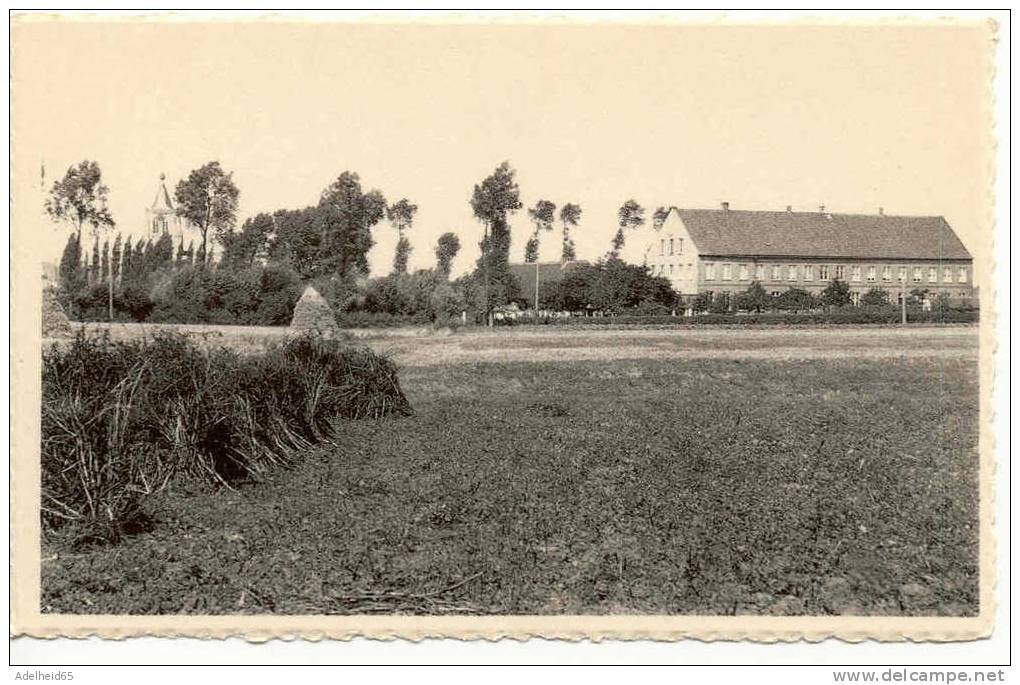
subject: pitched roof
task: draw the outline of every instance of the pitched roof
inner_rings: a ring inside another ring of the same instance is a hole
[[[152,206],[152,211],[156,213],[171,213],[174,211],[172,202],[165,183],[165,174],[160,174],[160,183],[157,194]]]
[[[578,265],[587,263],[582,260],[566,262],[541,262],[537,263],[540,287],[560,281],[568,271]],[[517,279],[522,291],[522,297],[530,302],[533,297],[535,289],[536,263],[516,263],[509,266],[511,272]]]
[[[938,259],[970,259],[971,255],[942,216],[908,216],[833,214],[820,212],[756,211],[721,209],[681,209],[675,208],[699,251],[702,255],[735,256],[777,256],[843,258]]]

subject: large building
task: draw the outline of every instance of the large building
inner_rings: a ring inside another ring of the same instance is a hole
[[[794,286],[818,294],[835,278],[847,283],[855,303],[868,289],[884,288],[895,302],[903,291],[921,289],[933,293],[945,293],[955,299],[970,299],[974,295],[972,256],[942,216],[890,216],[881,211],[873,215],[828,213],[823,206],[813,212],[736,210],[723,203],[720,209],[683,209],[672,206],[663,222],[644,228],[642,261],[652,274],[669,279],[675,291],[686,296],[703,292],[732,293],[744,291],[754,281],[760,282],[767,292],[776,295]]]

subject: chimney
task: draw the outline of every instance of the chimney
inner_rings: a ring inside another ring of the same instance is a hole
[[[787,205],[786,208],[786,212],[791,213],[792,213],[793,210],[792,205]]]
[[[721,206],[722,210],[728,211],[729,209],[729,202],[727,201],[723,201],[722,203],[721,201]]]
[[[825,213],[826,209],[825,205],[824,204],[820,204],[822,205],[819,205],[819,212],[821,213]]]
[[[879,207],[878,210],[878,215],[880,216],[884,216],[884,209],[883,207]]]

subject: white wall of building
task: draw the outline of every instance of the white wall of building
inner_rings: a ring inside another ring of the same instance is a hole
[[[641,239],[633,241],[642,246],[640,257],[635,258],[633,262],[648,267],[653,275],[667,278],[676,292],[687,295],[692,295],[698,292],[699,253],[688,231],[678,213],[672,208],[661,226],[657,228],[650,222],[641,228]]]

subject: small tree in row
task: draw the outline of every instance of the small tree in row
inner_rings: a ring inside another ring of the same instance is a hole
[[[559,217],[562,227],[562,242],[561,261],[567,262],[576,260],[576,248],[573,240],[571,236],[571,229],[575,228],[579,223],[582,213],[582,209],[579,204],[567,203],[560,208]]]
[[[516,298],[516,282],[509,268],[510,235],[509,216],[521,208],[520,194],[514,171],[507,162],[503,162],[479,184],[475,185],[470,203],[475,216],[484,226],[483,238],[480,244],[481,253],[476,265],[475,278],[482,283],[480,308],[487,322],[491,323],[493,308],[507,303]]]
[[[411,226],[418,209],[417,205],[410,203],[405,197],[389,206],[386,211],[387,219],[398,233],[398,240],[395,251],[393,266],[393,272],[399,274],[407,273],[407,265],[412,248],[406,236],[406,232]]]
[[[548,200],[541,199],[536,202],[534,206],[528,209],[528,214],[533,224],[533,232],[526,244],[524,259],[526,263],[536,263],[539,257],[540,237],[541,233],[551,231],[555,217],[556,204]]]
[[[626,231],[635,229],[645,223],[644,212],[644,208],[633,199],[629,199],[618,209],[618,229],[612,240],[612,248],[610,254],[610,258],[619,258],[621,250],[625,244],[626,236]]]

